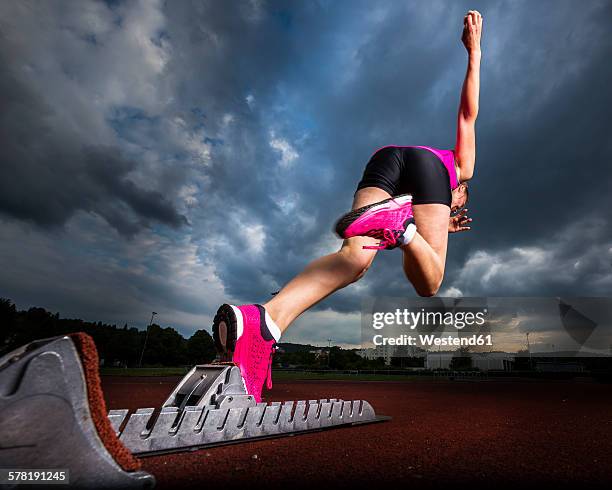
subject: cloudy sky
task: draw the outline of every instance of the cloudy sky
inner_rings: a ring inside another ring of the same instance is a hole
[[[473,7],[484,13],[484,28],[477,166],[469,206],[474,222],[473,231],[451,236],[443,296],[512,296],[609,295],[612,290],[612,140],[610,136],[612,101],[612,2],[591,0],[577,7],[574,1],[265,1],[78,1],[1,1],[0,7],[0,296],[13,299],[19,308],[42,306],[61,315],[144,327],[154,309],[161,325],[177,327],[185,336],[208,326],[220,302],[264,302],[311,259],[337,249],[339,242],[330,231],[335,219],[348,208],[365,163],[373,150],[386,144],[454,146],[455,116],[467,58],[459,39],[464,12]],[[366,295],[414,296],[400,269],[400,252],[380,253],[364,280],[331,297],[300,318],[285,337],[286,341],[359,343],[360,299]]]

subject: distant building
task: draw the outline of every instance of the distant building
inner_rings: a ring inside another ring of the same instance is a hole
[[[426,355],[425,364],[425,368],[430,370],[441,369],[449,369],[453,358],[456,354],[453,352],[428,352]]]
[[[515,363],[515,356],[511,354],[503,352],[484,352],[480,353],[471,353],[472,362],[472,366],[482,371],[496,370],[501,371],[512,371]]]
[[[386,345],[384,346],[378,346],[374,348],[368,348],[357,351],[358,355],[368,360],[373,360],[383,358],[385,362],[388,366],[391,362],[391,358],[394,357],[395,351],[395,347]]]
[[[511,354],[503,352],[484,352],[480,353],[468,353],[466,356],[470,357],[472,361],[472,368],[478,369],[482,371],[497,370],[512,371],[515,360],[515,356]],[[452,361],[454,357],[460,356],[459,352],[427,352],[425,365],[427,369],[435,370],[436,369],[449,369]]]

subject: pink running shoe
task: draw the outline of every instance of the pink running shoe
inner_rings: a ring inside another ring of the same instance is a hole
[[[342,238],[348,238],[358,236],[368,236],[381,240],[377,246],[364,246],[363,249],[393,249],[402,244],[401,239],[409,225],[414,223],[412,208],[412,195],[406,194],[391,198],[353,210],[341,217],[338,221],[335,228],[337,234]]]
[[[259,304],[236,306],[225,304],[218,309],[213,322],[213,336],[217,349],[223,354],[233,352],[232,360],[240,369],[247,393],[253,396],[259,404],[262,399],[261,393],[265,382],[268,389],[272,389],[272,379],[271,374],[272,360],[276,345],[276,341],[267,326],[265,309]]]

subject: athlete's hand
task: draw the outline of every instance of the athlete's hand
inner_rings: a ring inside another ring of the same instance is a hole
[[[471,229],[469,225],[473,220],[467,216],[467,211],[469,211],[465,208],[459,212],[455,215],[449,218],[449,225],[448,229],[449,233],[453,233],[463,231],[467,231]]]
[[[475,10],[469,10],[464,19],[464,24],[462,36],[462,41],[468,53],[476,52],[480,52],[480,45],[483,19],[481,14]]]

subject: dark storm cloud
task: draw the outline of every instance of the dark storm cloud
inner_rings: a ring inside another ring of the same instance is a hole
[[[0,119],[2,180],[0,184],[0,209],[7,218],[64,228],[68,238],[106,235],[102,222],[77,218],[80,210],[100,217],[148,253],[102,241],[94,246],[96,258],[83,258],[80,267],[105,270],[101,257],[113,257],[120,269],[100,282],[98,296],[113,298],[117,292],[135,300],[117,310],[146,309],[144,303],[172,305],[185,329],[199,324],[194,315],[211,316],[217,300],[264,301],[315,257],[340,247],[330,231],[335,219],[350,206],[354,189],[370,153],[386,144],[454,146],[456,112],[467,59],[459,38],[464,11],[477,7],[484,15],[481,110],[478,125],[478,159],[469,208],[475,220],[472,233],[451,236],[444,291],[450,294],[602,294],[611,287],[610,183],[610,68],[609,2],[591,2],[576,10],[574,2],[241,2],[230,9],[222,2],[119,2],[112,5],[84,2],[79,10],[63,2],[3,4],[0,85],[3,95]],[[323,339],[328,322],[342,324],[342,338],[349,338],[350,323],[364,294],[414,295],[401,270],[399,253],[380,253],[364,281],[324,300],[311,318],[315,329],[310,338]],[[44,304],[44,290],[35,295],[22,293],[38,280],[35,271],[25,269],[17,290],[31,304]],[[61,240],[31,261],[72,256],[66,241]],[[54,295],[53,304],[69,304],[69,291]],[[299,324],[295,338],[306,341],[309,334]],[[107,308],[92,305],[91,312],[109,315]],[[61,267],[46,276],[62,281]],[[15,241],[11,250],[17,259],[20,245]],[[79,277],[78,263],[69,276]],[[0,286],[11,292],[8,278]]]
[[[0,78],[0,90],[3,95],[0,119],[0,139],[3,143],[0,158],[3,177],[0,181],[0,211],[17,218],[28,220],[42,226],[61,226],[78,210],[98,213],[120,232],[127,235],[134,234],[150,221],[156,221],[175,227],[185,224],[186,220],[160,192],[141,188],[126,176],[135,168],[134,163],[125,158],[115,147],[90,146],[62,127],[54,124],[54,109],[44,101],[43,95],[35,92],[11,74],[7,65],[2,63]]]
[[[45,52],[39,43],[48,35],[75,46],[87,45],[76,26],[64,27],[73,37],[68,36],[41,21],[42,32],[25,33],[19,28],[33,25],[28,15],[41,15],[36,6],[24,3],[19,10],[18,5],[5,5],[6,14],[0,51],[0,88],[2,95],[0,122],[0,138],[3,143],[0,158],[3,178],[0,182],[0,212],[44,226],[62,226],[79,210],[100,214],[122,234],[132,235],[155,221],[177,228],[186,223],[186,219],[176,208],[172,202],[155,189],[148,189],[130,179],[129,174],[136,170],[136,164],[125,155],[107,134],[97,134],[94,117],[96,93],[83,83],[81,87],[87,100],[79,102],[79,93],[62,95],[68,86],[54,86],[51,80],[45,80],[45,71],[52,70],[54,75],[62,77],[66,85],[74,82],[82,60],[72,59],[64,53]],[[43,10],[55,6],[55,16],[60,17],[65,4],[58,2],[38,6]],[[83,21],[90,7],[84,7]],[[46,57],[58,56],[51,63]],[[95,43],[89,48],[95,54]]]
[[[128,205],[131,210],[144,220],[151,219],[176,227],[187,223],[186,218],[178,213],[171,203],[159,192],[147,190],[140,188],[132,181],[124,177],[134,166],[123,159],[114,149],[96,148],[91,148],[86,151],[85,166],[89,171],[92,178],[101,187],[105,194],[111,201],[118,200]]]

